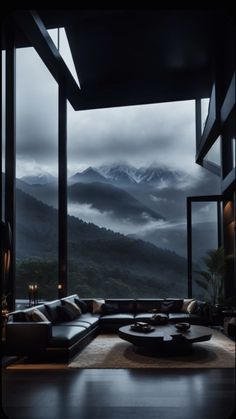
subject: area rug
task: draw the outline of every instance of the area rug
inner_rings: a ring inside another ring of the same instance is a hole
[[[191,354],[182,356],[154,357],[141,355],[134,352],[132,344],[122,340],[117,335],[109,334],[102,334],[98,336],[76,356],[69,365],[63,364],[33,364],[27,363],[27,360],[19,360],[5,368],[13,370],[57,370],[87,369],[116,369],[149,368],[235,368],[235,343],[219,331],[214,330],[211,340],[206,342],[196,343],[193,346],[193,351]]]
[[[141,355],[134,352],[132,344],[122,340],[116,335],[100,335],[87,346],[69,365],[70,368],[160,368],[234,368],[235,364],[235,343],[219,331],[214,330],[211,340],[206,342],[196,343],[193,346],[193,351],[190,355],[166,356],[156,357]]]

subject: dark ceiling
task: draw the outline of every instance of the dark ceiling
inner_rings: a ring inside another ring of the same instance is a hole
[[[224,48],[224,40],[232,36],[233,25],[227,13],[221,11],[185,10],[74,10],[36,10],[47,28],[65,26],[81,87],[81,92],[77,109],[83,109],[192,99],[209,96],[215,75],[218,53],[219,49]],[[25,41],[19,37],[19,45],[23,46]]]

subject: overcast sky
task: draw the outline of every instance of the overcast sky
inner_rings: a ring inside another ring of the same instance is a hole
[[[209,172],[195,164],[195,106],[194,101],[168,103],[75,112],[68,103],[68,172],[69,176],[90,166],[97,167],[101,165],[125,162],[138,167],[154,164],[184,171],[190,174],[191,192],[188,185],[182,186],[183,191],[177,191],[177,185],[163,192],[165,196],[159,190],[159,208],[163,214],[167,214],[166,208],[174,210],[167,216],[168,220],[162,224],[150,222],[144,227],[140,225],[140,234],[146,234],[156,230],[169,232],[170,228],[182,233],[176,235],[176,245],[171,237],[173,246],[178,248],[181,234],[185,236],[185,225],[186,219],[185,210],[181,207],[178,212],[178,197],[181,192],[181,202],[185,202],[185,194],[214,193]],[[16,85],[16,122],[17,178],[45,171],[57,176],[58,140],[58,119],[57,115],[58,87],[53,78],[32,48],[17,50],[16,56],[17,60]],[[137,225],[125,220],[117,220],[110,214],[98,210],[90,205],[78,205],[69,207],[70,213],[82,219],[126,234],[137,233]],[[201,210],[197,210],[198,222],[208,219],[213,219],[211,208],[204,204]],[[168,242],[169,238],[164,234],[155,237],[160,237],[159,246],[163,247],[169,246]],[[168,192],[172,198],[176,192],[175,204],[170,206],[171,200],[167,197]]]
[[[194,163],[195,147],[195,126],[194,101],[186,101],[160,104],[82,111],[75,112],[69,104],[68,109],[68,169],[69,175],[82,170],[91,165],[97,167],[102,164],[124,161],[137,166],[145,166],[153,163],[183,170],[193,173],[199,173],[202,169]],[[57,174],[57,84],[32,48],[17,50],[17,117],[16,121],[17,143],[17,177],[43,170],[46,170],[53,174]]]

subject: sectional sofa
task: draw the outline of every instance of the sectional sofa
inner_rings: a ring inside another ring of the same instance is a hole
[[[39,362],[49,361],[56,362],[68,362],[99,333],[106,332],[117,332],[119,327],[139,321],[150,322],[154,314],[159,315],[167,321],[175,323],[182,321],[186,321],[192,324],[208,324],[208,311],[206,302],[189,299],[116,299],[80,299],[76,294],[64,298],[10,313],[6,327],[6,351],[8,355],[21,355],[29,357]]]

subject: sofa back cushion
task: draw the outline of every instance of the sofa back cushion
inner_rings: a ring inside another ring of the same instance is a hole
[[[181,311],[183,304],[183,300],[181,299],[175,299],[171,300],[169,299],[165,299],[161,304],[161,312],[166,313],[176,313],[181,312]]]
[[[161,311],[161,303],[165,300],[161,299],[137,299],[136,302],[136,313],[159,312]]]
[[[133,299],[106,299],[104,303],[112,305],[118,308],[118,313],[134,313],[135,311],[135,300]]]
[[[119,312],[119,306],[118,302],[114,302],[112,303],[105,302],[102,306],[102,314],[118,314]]]

